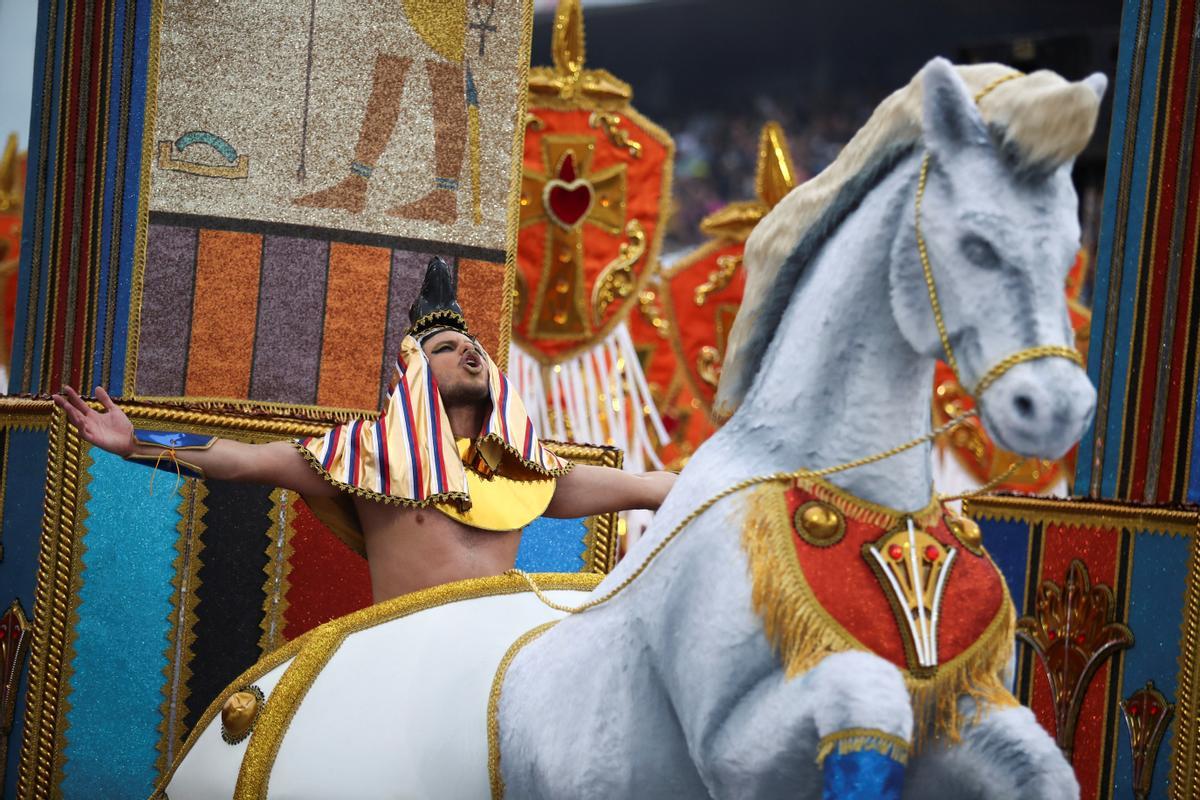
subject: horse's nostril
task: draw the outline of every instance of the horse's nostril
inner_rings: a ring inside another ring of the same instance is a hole
[[[1033,417],[1035,412],[1034,402],[1028,395],[1020,394],[1013,399],[1013,404],[1016,411],[1019,416],[1027,419]]]

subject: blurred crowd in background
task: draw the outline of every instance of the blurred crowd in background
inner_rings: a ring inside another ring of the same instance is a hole
[[[786,105],[767,95],[759,95],[752,103],[753,113],[733,113],[716,109],[658,120],[673,135],[676,144],[675,185],[673,193],[673,212],[664,243],[664,252],[668,255],[693,247],[704,240],[698,224],[706,216],[731,201],[754,198],[757,151],[761,127],[768,121],[778,121],[786,131],[798,181],[806,180],[828,165],[871,112],[875,104],[871,98],[851,92],[840,96],[823,98],[820,102],[803,102]]]

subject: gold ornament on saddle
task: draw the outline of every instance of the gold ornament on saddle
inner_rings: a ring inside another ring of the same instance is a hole
[[[807,542],[818,547],[827,547],[838,543],[845,535],[845,518],[839,510],[825,503],[817,501],[810,501],[799,507],[794,516],[794,526],[798,534]]]
[[[957,551],[944,545],[925,531],[916,527],[909,517],[905,525],[890,531],[874,543],[864,544],[863,555],[880,581],[896,616],[903,640],[910,670],[917,676],[927,676],[935,671],[939,663],[937,634],[943,590]]]

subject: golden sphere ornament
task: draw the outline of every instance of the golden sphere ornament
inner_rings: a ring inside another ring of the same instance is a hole
[[[817,501],[810,501],[798,508],[794,520],[795,529],[805,541],[816,546],[825,547],[835,544],[842,539],[845,533],[845,521],[842,513],[831,505]]]
[[[976,555],[980,554],[982,550],[982,534],[979,525],[973,520],[964,516],[953,516],[946,519],[947,527],[963,546]]]

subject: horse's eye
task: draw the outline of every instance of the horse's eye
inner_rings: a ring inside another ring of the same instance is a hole
[[[990,243],[981,237],[970,233],[960,241],[960,249],[967,260],[974,265],[983,269],[997,269],[1001,264],[1000,257]]]

